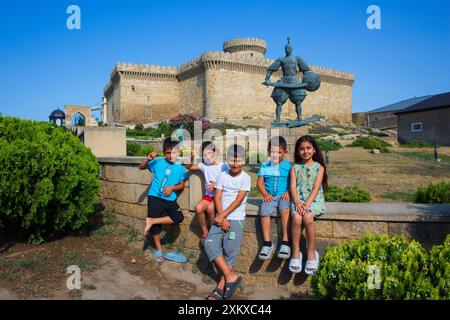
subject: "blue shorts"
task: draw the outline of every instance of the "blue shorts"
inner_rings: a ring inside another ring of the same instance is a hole
[[[270,216],[274,213],[278,212],[284,209],[289,209],[290,207],[290,202],[287,201],[283,199],[281,199],[281,195],[277,196],[275,196],[271,202],[262,202],[259,213],[260,216]]]

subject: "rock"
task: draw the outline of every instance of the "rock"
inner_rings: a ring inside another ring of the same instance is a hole
[[[375,154],[379,154],[380,152],[380,150],[378,149],[372,149],[371,148],[370,153]]]

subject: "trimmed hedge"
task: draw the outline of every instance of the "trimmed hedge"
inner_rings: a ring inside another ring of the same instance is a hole
[[[366,203],[372,200],[370,193],[358,187],[354,186],[347,186],[342,188],[334,185],[329,185],[328,190],[324,195],[327,202],[349,202]]]
[[[420,300],[427,299],[450,299],[450,235],[448,235],[443,245],[436,245],[428,253],[417,241],[408,242],[403,235],[390,237],[367,234],[361,239],[348,242],[344,241],[339,247],[328,247],[316,273],[309,279],[313,294],[317,298],[344,300],[375,299],[379,300],[396,299]]]
[[[0,116],[0,233],[17,236],[26,237],[33,243],[40,243],[46,235],[57,231],[78,229],[86,223],[93,212],[99,190],[99,166],[95,156],[78,139],[65,129],[50,123],[25,120]]]

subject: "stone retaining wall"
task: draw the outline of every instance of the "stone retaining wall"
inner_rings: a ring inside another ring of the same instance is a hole
[[[327,203],[327,213],[317,219],[316,229],[318,250],[322,256],[326,247],[362,237],[366,232],[389,235],[403,234],[410,239],[416,239],[426,247],[436,243],[441,243],[450,231],[450,205],[388,204]],[[101,165],[101,175],[100,179],[101,191],[100,198],[106,208],[116,213],[120,221],[142,230],[147,212],[147,195],[148,185],[151,180],[151,175],[147,170],[141,171],[136,167],[144,158],[126,157],[122,158],[98,158]],[[282,286],[288,289],[308,290],[304,272],[294,276],[288,270],[288,262],[275,257],[265,262],[258,261],[257,256],[262,242],[259,220],[257,216],[260,200],[249,199],[246,210],[247,214],[244,237],[237,263],[236,269],[246,275],[246,281],[260,284]],[[195,218],[194,205],[201,197],[203,184],[200,175],[191,173],[188,185],[178,198],[178,203],[184,212],[185,220],[179,227],[167,229],[176,246],[183,250],[202,272],[210,272],[212,269],[205,256],[199,249],[200,228]],[[281,233],[279,217],[274,217],[271,226],[272,240],[277,243]],[[303,235],[302,240],[303,253],[305,251],[305,239]]]

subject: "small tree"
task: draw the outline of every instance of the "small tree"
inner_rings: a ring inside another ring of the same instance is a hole
[[[94,207],[99,191],[99,166],[95,157],[90,150],[68,131],[51,123],[30,121],[0,116],[0,233],[8,235],[14,234],[24,236],[36,243],[42,242],[44,236],[57,231],[78,229],[88,221],[90,216],[94,211]]]

